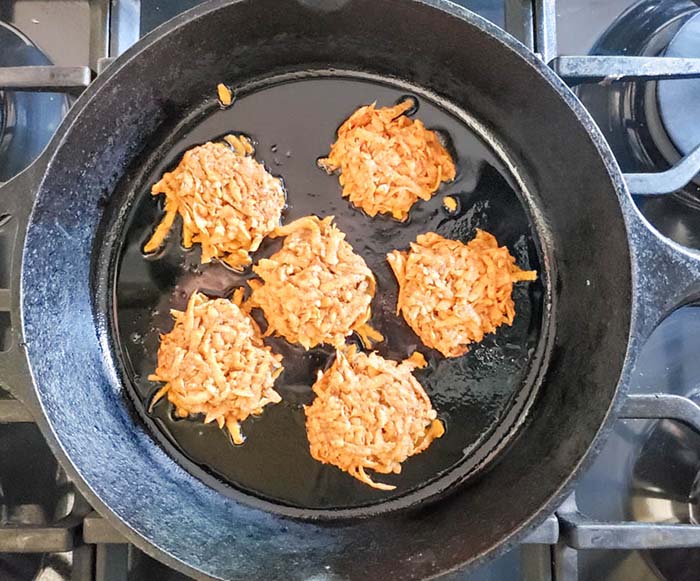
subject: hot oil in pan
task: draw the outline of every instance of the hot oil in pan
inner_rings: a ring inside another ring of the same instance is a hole
[[[252,274],[238,275],[218,264],[199,265],[199,250],[184,251],[179,244],[179,228],[174,230],[164,250],[155,257],[143,257],[142,248],[160,217],[162,203],[149,195],[150,186],[178,162],[185,149],[230,132],[247,134],[255,140],[257,156],[273,174],[283,176],[288,195],[285,222],[310,214],[333,215],[349,241],[374,272],[378,283],[372,322],[387,338],[377,349],[383,356],[400,360],[419,348],[428,356],[429,368],[415,373],[428,392],[448,431],[425,452],[406,461],[401,475],[376,475],[376,480],[398,485],[394,492],[375,491],[333,467],[320,464],[309,456],[302,405],[313,400],[311,386],[318,370],[329,364],[333,352],[325,347],[306,351],[277,338],[269,342],[284,355],[285,370],[276,385],[284,403],[267,406],[262,416],[244,421],[245,445],[233,447],[225,431],[199,421],[174,419],[170,404],[163,399],[151,416],[172,445],[202,469],[236,488],[282,504],[310,508],[357,507],[404,495],[467,461],[524,389],[528,372],[533,367],[542,321],[542,283],[515,285],[516,317],[512,327],[503,327],[461,358],[447,359],[425,349],[403,320],[395,315],[397,285],[384,257],[394,249],[406,249],[419,233],[431,231],[466,242],[474,236],[476,227],[487,229],[513,252],[522,268],[541,270],[529,217],[503,165],[487,145],[459,119],[420,95],[416,114],[428,127],[441,132],[458,164],[457,180],[444,185],[431,201],[416,203],[406,224],[382,217],[371,219],[341,198],[337,177],[327,175],[316,167],[316,160],[327,153],[340,123],[359,106],[376,100],[379,107],[393,104],[407,94],[405,90],[365,80],[336,78],[308,78],[270,86],[237,98],[233,107],[203,117],[171,148],[154,152],[154,169],[138,186],[141,190],[129,219],[116,282],[117,324],[127,367],[143,408],[158,386],[146,379],[155,367],[160,333],[171,330],[170,308],[183,308],[190,293],[199,289],[211,295],[226,296]],[[441,207],[444,195],[456,196],[460,207],[452,217]],[[279,242],[265,244],[254,258],[270,254]]]

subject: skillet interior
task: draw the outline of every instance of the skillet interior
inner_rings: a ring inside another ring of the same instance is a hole
[[[256,157],[284,179],[288,198],[285,222],[310,214],[333,215],[355,250],[365,259],[377,278],[378,290],[373,305],[373,324],[387,339],[376,347],[383,356],[402,361],[418,348],[429,356],[430,366],[416,375],[427,390],[448,432],[425,453],[408,460],[399,476],[377,476],[378,480],[398,485],[394,492],[377,491],[310,457],[305,433],[303,405],[313,401],[311,386],[318,372],[332,363],[333,350],[324,346],[307,352],[277,337],[267,340],[284,358],[285,371],[275,384],[284,401],[243,425],[248,438],[245,445],[233,447],[226,433],[213,424],[176,419],[169,403],[155,406],[155,427],[173,447],[212,476],[215,487],[225,483],[241,490],[292,506],[325,509],[350,508],[397,498],[445,475],[432,491],[473,473],[507,441],[507,435],[527,411],[544,346],[539,340],[543,326],[543,273],[536,283],[515,285],[516,319],[514,326],[504,327],[463,357],[448,359],[426,349],[400,316],[395,316],[397,285],[385,255],[396,248],[403,249],[421,233],[432,231],[467,242],[483,227],[511,249],[522,267],[541,270],[534,229],[515,180],[492,150],[457,116],[431,102],[430,96],[411,93],[419,105],[417,115],[445,138],[459,167],[457,180],[444,186],[432,201],[414,206],[409,224],[382,217],[371,219],[342,199],[337,178],[320,170],[314,163],[327,149],[339,122],[361,104],[376,101],[389,106],[406,95],[406,88],[327,72],[319,76],[284,78],[247,91],[240,91],[234,107],[221,111],[213,97],[194,127],[180,127],[156,145],[134,180],[120,185],[134,201],[117,267],[115,309],[119,339],[139,410],[145,410],[158,385],[146,379],[155,370],[159,336],[172,328],[171,308],[183,309],[193,290],[205,290],[209,295],[226,296],[252,276],[250,269],[240,276],[221,265],[199,265],[199,251],[183,251],[176,228],[165,250],[145,258],[141,251],[162,213],[162,205],[150,195],[150,186],[193,145],[221,137],[222,132],[242,132],[253,138],[259,149]],[[456,216],[441,210],[442,197],[450,193],[461,201]],[[254,257],[269,256],[281,243],[269,240]],[[426,490],[402,500],[405,506],[428,494]]]

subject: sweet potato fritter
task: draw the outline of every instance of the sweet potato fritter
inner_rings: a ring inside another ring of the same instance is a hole
[[[344,239],[345,235],[332,222],[333,216],[320,220],[314,216],[307,216],[277,229],[270,237],[286,236],[282,248],[268,259],[261,259],[253,270],[262,280],[250,280],[252,294],[248,304],[262,309],[268,324],[266,335],[274,334],[282,336],[292,343],[298,343],[307,349],[326,343],[339,347],[344,344],[346,337],[355,330],[367,344],[372,340],[381,340],[382,336],[366,324],[371,315],[370,304],[375,292],[375,278],[364,261]]]
[[[415,105],[410,98],[395,106],[376,109],[374,104],[359,108],[338,129],[337,140],[332,146],[328,157],[317,161],[320,167],[330,173],[340,168],[339,182],[343,188],[342,195],[371,216],[381,213],[391,214],[395,219],[406,221],[410,209],[418,199],[429,200],[443,182],[454,180],[456,173],[454,162],[434,131],[427,130],[421,121],[409,118],[404,113]]]
[[[312,457],[320,462],[334,465],[369,486],[383,490],[393,490],[395,486],[374,482],[364,470],[369,469],[379,473],[401,473],[401,462],[426,449],[434,439],[443,436],[444,428],[425,391],[412,374],[414,368],[425,366],[425,360],[419,353],[400,363],[385,359],[375,353],[360,353],[352,346],[344,352],[338,350],[334,364],[325,372],[319,371],[318,378],[313,387],[316,397],[311,406],[305,406],[307,434]]]
[[[216,257],[236,269],[242,269],[251,262],[249,253],[257,250],[264,237],[278,226],[286,201],[281,180],[272,176],[262,164],[253,159],[253,147],[245,137],[229,135],[224,140],[229,144],[208,142],[187,151],[178,166],[171,172],[166,173],[152,188],[152,195],[166,194],[165,216],[144,248],[145,253],[158,250],[172,226],[178,212],[183,220],[183,245],[188,249],[194,242],[202,245],[201,261],[206,264]]]
[[[198,292],[192,293],[185,312],[172,310],[175,323],[173,331],[161,336],[157,368],[148,380],[167,382],[152,399],[151,407],[165,395],[174,404],[178,417],[204,413],[204,423],[216,421],[220,428],[226,427],[236,444],[244,442],[239,424],[249,416],[261,414],[265,405],[281,401],[281,396],[272,388],[275,380],[282,370],[281,356],[273,353],[263,342],[260,330],[252,318],[241,310],[242,289],[238,289],[231,301],[226,299],[210,299]]]
[[[419,235],[409,252],[394,251],[386,256],[399,285],[397,309],[426,346],[437,350],[447,357],[456,357],[468,352],[468,344],[481,341],[485,334],[494,332],[502,324],[512,325],[515,313],[512,291],[513,282],[536,280],[537,272],[520,270],[506,247],[499,247],[494,236],[482,230],[477,230],[476,237],[467,244],[445,238],[433,232]]]

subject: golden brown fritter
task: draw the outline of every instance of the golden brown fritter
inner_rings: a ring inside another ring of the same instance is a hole
[[[386,257],[398,281],[399,287],[397,310],[427,347],[438,350],[447,357],[457,357],[467,352],[469,344],[481,341],[485,334],[494,332],[502,324],[512,325],[515,313],[512,291],[513,282],[536,280],[537,272],[520,270],[506,247],[499,247],[494,236],[482,230],[477,230],[476,237],[467,244],[445,238],[435,233],[420,234],[408,252],[393,251]]]
[[[144,252],[152,252],[158,249],[167,235],[178,212],[183,220],[183,245],[188,249],[194,242],[202,245],[201,261],[206,264],[216,257],[236,269],[242,269],[250,263],[249,253],[257,250],[264,237],[274,230],[279,224],[286,200],[281,180],[272,176],[262,164],[253,159],[253,147],[245,137],[229,135],[224,138],[228,144],[209,142],[186,151],[179,165],[171,172],[165,173],[160,181],[153,186],[151,195],[166,194],[165,216],[144,248]]]
[[[359,108],[338,129],[337,138],[327,158],[319,160],[319,166],[330,173],[338,169],[342,170],[339,179],[343,191],[342,195],[371,216],[381,213],[387,213],[404,222],[408,217],[410,209],[418,199],[429,200],[443,182],[455,179],[456,172],[453,160],[434,132],[427,129],[421,121],[409,118],[404,113],[413,107],[413,101],[408,99],[395,106],[377,109],[374,104]]]
[[[383,338],[366,323],[371,316],[370,305],[375,292],[375,278],[362,258],[355,253],[342,232],[334,225],[332,216],[321,220],[314,216],[307,216],[278,229],[270,236],[275,237],[286,236],[282,248],[268,259],[261,259],[253,269],[261,280],[250,280],[252,294],[248,304],[262,309],[268,324],[267,334],[278,334],[293,343],[298,343],[307,349],[325,343],[338,347],[344,344],[346,337],[355,331],[367,342]]]
[[[172,331],[161,336],[157,369],[148,379],[167,383],[154,396],[151,407],[165,395],[174,405],[178,416],[183,417],[196,414],[205,414],[204,423],[216,421],[222,429],[225,425],[236,444],[244,442],[239,425],[249,416],[261,414],[265,405],[281,401],[279,394],[272,388],[275,380],[282,370],[281,356],[273,353],[263,342],[259,328],[251,317],[241,310],[242,289],[238,289],[231,301],[226,299],[210,299],[198,292],[192,293],[185,312],[172,310],[175,321]]]
[[[434,439],[442,436],[444,429],[425,391],[412,374],[414,368],[425,366],[425,360],[419,353],[400,363],[385,359],[375,353],[360,353],[352,346],[344,352],[337,350],[335,363],[325,372],[319,371],[318,378],[313,387],[316,397],[312,405],[305,407],[307,435],[312,457],[320,462],[336,466],[369,486],[383,490],[393,490],[395,486],[374,482],[364,470],[369,469],[379,473],[400,473],[402,462],[426,449]]]

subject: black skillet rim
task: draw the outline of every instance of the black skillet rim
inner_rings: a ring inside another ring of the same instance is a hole
[[[575,96],[547,65],[514,38],[477,15],[446,0],[414,0],[465,21],[496,40],[538,73],[558,95],[582,125],[598,152],[616,193],[626,223],[630,228],[630,212],[635,212],[628,191],[616,161],[598,128]],[[497,544],[477,554],[471,562],[476,563],[498,556],[542,522],[561,502],[571,488],[576,477],[593,459],[609,431],[621,403],[619,395],[624,388],[632,366],[630,353],[635,351],[636,341],[631,340],[637,327],[641,326],[638,311],[633,302],[631,309],[631,320],[626,359],[611,403],[588,451],[582,456],[577,465],[561,483],[559,487],[537,511]],[[90,86],[70,112],[40,161],[50,167],[54,155],[80,113],[95,96],[123,66],[145,49],[190,20],[204,15],[230,3],[226,0],[215,0],[184,13],[152,32],[130,49]],[[44,415],[40,413],[39,424],[51,447],[90,502],[111,517],[111,521],[125,537],[169,565],[183,571],[201,576],[201,572],[159,549],[146,538],[115,515],[92,490],[88,482],[82,479],[76,469],[72,467],[63,448]],[[638,275],[633,272],[631,283],[632,297],[638,296],[639,288]]]

